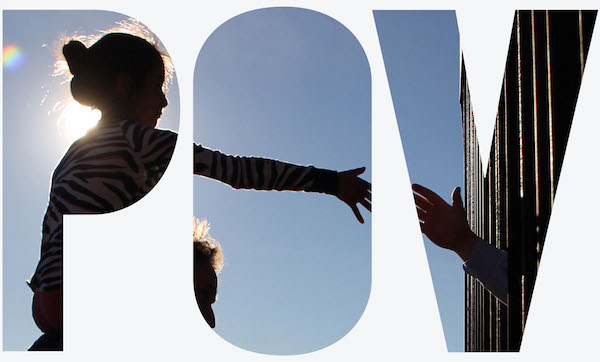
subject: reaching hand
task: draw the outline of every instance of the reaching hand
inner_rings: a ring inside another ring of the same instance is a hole
[[[455,251],[465,262],[468,258],[477,238],[470,228],[467,221],[460,194],[460,188],[456,187],[453,191],[452,196],[452,205],[447,204],[441,197],[434,192],[418,184],[413,184],[413,188],[415,201],[422,231],[432,242],[441,247]]]
[[[357,205],[359,203],[365,207],[369,211],[371,211],[371,184],[357,176],[361,174],[365,171],[365,167],[355,169],[349,170],[338,173],[338,190],[336,197],[348,205],[352,210],[355,216],[360,223],[364,223],[364,220],[359,211]]]

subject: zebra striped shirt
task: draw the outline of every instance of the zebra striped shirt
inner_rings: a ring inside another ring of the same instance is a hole
[[[34,293],[62,287],[63,214],[82,214],[110,212],[129,206],[150,191],[164,173],[174,150],[177,134],[169,131],[154,129],[145,125],[128,121],[112,124],[100,124],[91,130],[83,137],[73,143],[53,173],[49,201],[42,228],[41,256],[35,272],[29,284]],[[224,182],[235,188],[266,190],[293,190],[335,194],[337,186],[337,173],[333,171],[289,164],[279,161],[260,158],[231,156],[195,145],[194,150],[194,173]]]

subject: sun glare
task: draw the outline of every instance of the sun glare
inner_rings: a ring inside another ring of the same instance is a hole
[[[92,127],[95,126],[101,117],[101,112],[98,110],[93,110],[89,107],[82,106],[78,102],[71,100],[64,105],[60,111],[60,115],[58,119],[58,124],[59,132],[63,137],[67,138],[70,143],[81,137]]]

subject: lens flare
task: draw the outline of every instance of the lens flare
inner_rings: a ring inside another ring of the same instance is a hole
[[[3,65],[5,69],[10,70],[15,70],[21,67],[24,63],[25,57],[23,53],[15,44],[9,44],[3,47]]]
[[[58,119],[58,125],[61,135],[67,138],[71,142],[85,135],[88,129],[96,125],[101,117],[101,112],[98,110],[92,110],[91,108],[80,105],[77,101],[71,100],[64,105],[60,111],[60,115]]]

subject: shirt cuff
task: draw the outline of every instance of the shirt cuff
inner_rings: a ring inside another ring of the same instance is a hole
[[[507,304],[508,296],[508,256],[507,252],[499,249],[482,239],[478,238],[468,259],[463,264],[463,270],[480,281],[487,290],[488,290],[505,304]]]
[[[323,193],[331,195],[336,195],[338,192],[338,173],[339,172],[325,169],[314,168],[314,166],[312,170],[313,174],[313,183],[305,191]]]

